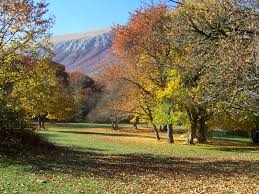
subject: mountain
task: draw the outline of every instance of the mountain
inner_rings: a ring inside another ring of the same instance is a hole
[[[111,29],[103,29],[101,30],[92,31],[86,32],[76,33],[61,35],[52,37],[52,42],[54,45],[54,51],[55,55],[53,61],[64,65],[67,71],[79,71],[84,73],[89,74],[93,73],[97,71],[99,66],[103,64],[111,63],[114,59],[109,51],[112,45],[112,39],[113,33]]]

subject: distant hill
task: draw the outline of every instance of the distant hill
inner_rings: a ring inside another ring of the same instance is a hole
[[[52,37],[52,42],[54,45],[55,58],[54,56],[53,61],[64,65],[67,71],[80,71],[84,73],[89,74],[93,73],[98,70],[98,67],[102,64],[110,63],[114,60],[112,56],[109,51],[112,45],[112,39],[113,33],[111,29],[104,29],[100,30],[85,32],[68,34],[57,36]]]

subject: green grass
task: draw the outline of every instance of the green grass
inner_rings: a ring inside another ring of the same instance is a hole
[[[176,144],[170,145],[166,143],[166,133],[161,134],[161,141],[156,140],[151,129],[135,130],[129,129],[130,125],[123,125],[121,131],[112,131],[107,124],[98,124],[72,123],[60,125],[49,126],[47,131],[39,132],[42,136],[60,147],[56,150],[51,150],[48,154],[32,155],[1,155],[0,160],[0,193],[50,192],[59,193],[57,192],[72,193],[76,192],[97,193],[115,192],[122,193],[129,193],[180,192],[240,192],[251,193],[259,190],[259,185],[253,183],[259,180],[259,148],[250,144],[248,138],[243,137],[215,135],[211,137],[208,144],[198,144],[194,146],[185,145],[186,135],[181,133],[175,135]]]

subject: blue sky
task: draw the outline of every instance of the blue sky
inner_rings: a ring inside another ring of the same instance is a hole
[[[53,34],[56,35],[75,32],[79,32],[98,29],[111,27],[114,24],[125,24],[129,16],[129,12],[133,12],[135,9],[140,7],[142,0],[46,0],[50,4],[49,7],[50,14],[54,15],[56,21],[54,26],[52,30]]]

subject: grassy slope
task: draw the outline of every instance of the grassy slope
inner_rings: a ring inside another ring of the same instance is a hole
[[[151,131],[147,129],[143,131],[129,130],[127,125],[122,130],[114,132],[107,128],[108,126],[100,124],[69,124],[69,125],[49,127],[49,131],[41,132],[43,136],[59,145],[66,147],[51,152],[47,155],[13,157],[9,156],[1,156],[0,161],[0,192],[13,192],[17,191],[22,192],[32,191],[43,192],[78,192],[82,191],[87,192],[104,192],[108,191],[127,192],[145,192],[145,193],[166,191],[189,192],[191,191],[196,192],[206,191],[211,192],[238,192],[251,193],[259,190],[259,149],[248,144],[249,140],[245,138],[230,137],[215,137],[210,141],[208,145],[199,145],[191,146],[185,145],[185,138],[183,134],[176,134],[176,145],[167,145],[165,134],[162,134],[162,140],[158,142]]]

